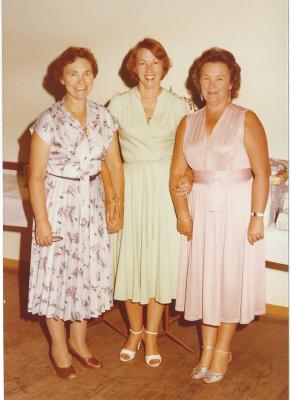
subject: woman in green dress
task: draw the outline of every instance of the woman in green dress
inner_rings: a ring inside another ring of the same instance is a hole
[[[137,85],[133,88],[114,97],[109,104],[110,113],[117,119],[119,126],[119,139],[124,162],[125,182],[124,224],[122,231],[112,237],[113,264],[115,268],[115,299],[124,301],[130,325],[130,332],[124,347],[120,353],[120,360],[126,362],[132,360],[143,339],[145,344],[146,362],[150,367],[158,367],[162,361],[158,351],[157,336],[165,304],[170,303],[176,296],[179,249],[180,238],[176,228],[176,218],[169,191],[169,172],[176,130],[182,117],[189,111],[185,101],[162,88],[160,84],[170,67],[170,60],[163,46],[155,40],[147,38],[140,42],[130,51],[126,66],[128,72]],[[191,188],[191,177],[180,183],[181,194]],[[147,316],[145,329],[143,325],[143,305],[147,305]]]

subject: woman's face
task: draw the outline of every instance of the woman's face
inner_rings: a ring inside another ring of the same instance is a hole
[[[83,58],[77,58],[74,62],[69,64],[64,67],[62,77],[60,81],[65,87],[67,95],[71,96],[77,100],[82,100],[86,99],[93,86],[93,82],[94,78],[91,63],[87,59]]]
[[[154,88],[160,85],[161,80],[163,75],[163,62],[155,57],[151,51],[145,48],[142,48],[138,50],[136,57],[136,70],[139,80],[139,84],[143,85],[146,88]]]
[[[199,80],[202,94],[205,100],[209,104],[218,105],[221,103],[229,101],[230,91],[232,87],[231,80],[230,72],[228,66],[221,62],[207,62],[202,66]]]

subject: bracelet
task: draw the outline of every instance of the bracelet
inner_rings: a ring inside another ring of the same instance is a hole
[[[181,218],[176,219],[179,221],[177,222],[186,222],[192,220],[192,218],[190,215],[189,217]]]
[[[264,213],[258,212],[254,211],[256,212],[251,212],[251,217],[264,217]]]

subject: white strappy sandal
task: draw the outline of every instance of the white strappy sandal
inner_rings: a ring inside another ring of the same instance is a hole
[[[135,351],[129,349],[123,348],[122,349],[120,352],[120,359],[122,362],[126,362],[130,361],[134,359],[136,354],[136,351],[139,350],[142,341],[142,337],[138,343],[137,350]],[[144,332],[144,328],[141,329],[141,330],[137,332],[132,330],[133,329],[129,329],[130,333],[134,334],[135,335],[140,335]],[[121,356],[126,356],[129,358],[124,358]]]
[[[196,380],[203,379],[205,376],[208,370],[208,367],[206,367],[202,366],[202,367],[197,366],[193,368],[191,375],[192,378]],[[208,346],[202,346],[202,350],[212,350],[213,352],[214,346],[206,345]]]
[[[152,355],[146,355],[145,358],[146,363],[151,367],[158,367],[161,363],[162,359],[160,354],[154,354]],[[144,331],[145,333],[151,335],[158,335],[158,332],[153,332],[145,330]],[[151,363],[151,361],[157,361],[155,364]]]
[[[205,375],[204,380],[204,382],[210,384],[220,382],[224,377],[228,369],[228,365],[231,363],[232,359],[232,354],[233,353],[229,352],[215,348],[215,351],[226,355],[228,356],[228,364],[225,369],[224,372],[217,372],[208,370]]]

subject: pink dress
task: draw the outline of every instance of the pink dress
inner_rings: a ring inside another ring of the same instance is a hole
[[[248,157],[244,145],[244,123],[247,110],[231,103],[225,110],[210,135],[206,132],[205,115],[205,108],[188,116],[184,142],[184,155],[189,165],[194,171],[194,183],[189,198],[189,209],[193,219],[193,236],[191,242],[183,235],[181,241],[180,267],[176,305],[176,310],[184,311],[186,320],[192,321],[202,319],[204,323],[217,326],[222,322],[248,324],[256,315],[265,314],[265,266],[263,241],[258,241],[252,247],[247,240],[247,232],[251,209],[252,176]]]

